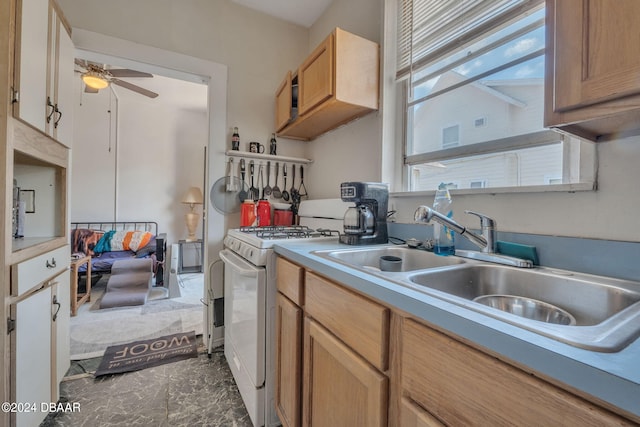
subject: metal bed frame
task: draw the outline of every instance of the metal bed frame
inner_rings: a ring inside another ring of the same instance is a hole
[[[164,286],[165,280],[165,267],[167,238],[165,233],[158,234],[158,226],[157,222],[151,221],[86,221],[82,222],[71,222],[71,228],[74,229],[84,228],[94,230],[111,231],[109,230],[122,231],[147,231],[152,233],[156,238],[156,259],[158,263],[156,273],[156,277],[155,286]]]

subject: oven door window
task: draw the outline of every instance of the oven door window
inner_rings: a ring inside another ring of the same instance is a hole
[[[238,369],[246,372],[255,386],[259,387],[264,383],[265,375],[265,353],[266,315],[265,311],[266,303],[266,269],[262,267],[257,267],[225,248],[220,255],[225,264],[224,274],[225,314],[225,346],[232,346],[235,358],[228,363],[234,363]]]

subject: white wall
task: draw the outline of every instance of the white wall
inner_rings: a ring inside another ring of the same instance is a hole
[[[34,202],[35,212],[25,214],[23,228],[22,232],[24,237],[34,237],[51,235],[53,232],[58,233],[56,225],[59,223],[59,218],[50,211],[53,206],[54,213],[59,212],[59,207],[60,200],[56,200],[57,188],[58,183],[56,169],[51,167],[46,167],[34,165],[24,165],[16,164],[14,167],[14,176],[17,182],[18,187],[22,190],[34,190]]]
[[[637,166],[640,155],[640,136],[597,144],[599,162],[597,191],[505,194],[459,195],[453,194],[454,204],[454,217],[464,225],[478,229],[477,218],[463,214],[464,210],[476,210],[497,219],[498,230],[556,236],[567,236],[636,242],[640,241],[640,230],[637,225],[637,213],[640,208],[640,192],[637,184],[640,180],[640,170]],[[390,205],[399,211],[398,222],[412,222],[413,213],[418,205],[433,203],[433,194],[417,197],[395,198]]]
[[[228,66],[227,140],[226,147],[230,148],[232,126],[238,126],[242,142],[241,149],[246,149],[246,142],[257,141],[267,144],[274,129],[274,95],[278,85],[284,77],[287,70],[297,67],[308,52],[308,31],[304,28],[269,16],[238,5],[228,0],[182,0],[178,2],[169,0],[111,0],[107,8],[100,0],[59,0],[60,4],[71,26],[211,61]],[[304,155],[304,144],[279,138],[278,154],[300,157]],[[224,174],[223,170],[213,171],[220,176]]]
[[[305,183],[312,198],[339,198],[340,183],[347,181],[380,181],[382,176],[381,137],[382,116],[380,112],[374,112],[357,120],[323,135],[307,144],[306,156],[315,162],[305,177]],[[336,26],[340,28],[381,44],[382,24],[382,0],[334,0],[325,12],[310,29],[308,52],[311,52]]]
[[[204,148],[208,142],[208,118],[205,110],[196,111],[181,109],[160,101],[162,95],[155,101],[118,87],[114,89],[119,94],[118,99],[108,89],[96,94],[84,94],[78,81],[76,88],[74,144],[72,151],[71,176],[71,221],[130,221],[153,220],[159,223],[159,231],[166,233],[169,244],[185,238],[187,233],[183,217],[189,208],[180,201],[190,186],[203,187],[205,169],[204,160]],[[206,100],[206,86],[201,85],[201,97]],[[200,224],[196,235],[202,235],[202,228]]]

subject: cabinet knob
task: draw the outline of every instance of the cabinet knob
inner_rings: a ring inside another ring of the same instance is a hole
[[[46,260],[46,267],[50,269],[57,267],[56,266],[56,262],[55,258],[52,258],[51,262],[48,261],[50,260]]]

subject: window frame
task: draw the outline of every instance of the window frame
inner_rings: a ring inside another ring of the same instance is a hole
[[[397,135],[402,137],[402,190],[392,193],[397,196],[416,196],[433,194],[435,190],[419,190],[413,191],[409,188],[412,184],[411,166],[429,162],[435,162],[469,156],[501,152],[521,148],[529,148],[563,140],[564,146],[569,145],[574,148],[565,147],[565,152],[580,150],[579,165],[569,172],[563,170],[563,179],[579,170],[579,181],[567,182],[562,184],[503,187],[466,188],[451,190],[457,194],[481,194],[545,192],[562,191],[560,192],[591,191],[596,189],[597,163],[597,154],[595,144],[570,135],[547,129],[529,134],[509,137],[466,146],[457,146],[428,153],[408,154],[409,139],[414,129],[410,125],[413,119],[409,110],[416,100],[410,100],[410,78],[403,77],[395,81],[396,105],[400,107],[401,117],[397,122]],[[520,5],[514,15],[521,16],[523,8],[533,9],[538,10],[545,1],[533,0]],[[398,77],[395,52],[392,52],[393,60],[386,61],[387,65],[393,64],[393,74]],[[476,40],[475,36],[458,40],[457,43],[470,43]],[[392,9],[395,23],[401,5],[396,5]],[[487,126],[487,117],[477,117],[483,120],[483,126]],[[397,43],[397,32],[393,38]],[[513,14],[509,21],[513,22]],[[487,179],[479,180],[486,183]]]

